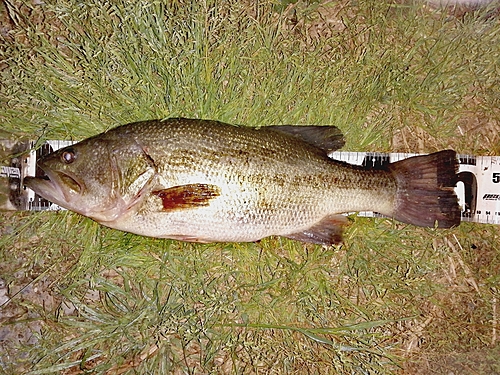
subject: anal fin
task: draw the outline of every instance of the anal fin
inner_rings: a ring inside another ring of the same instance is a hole
[[[209,184],[187,184],[159,190],[152,191],[152,194],[162,199],[163,209],[165,211],[180,209],[196,208],[197,207],[208,206],[210,201],[211,200],[217,197],[222,193],[218,186]]]
[[[338,244],[342,242],[343,227],[347,225],[348,221],[346,217],[342,215],[329,215],[308,229],[302,232],[289,234],[284,237],[304,242],[326,245]]]

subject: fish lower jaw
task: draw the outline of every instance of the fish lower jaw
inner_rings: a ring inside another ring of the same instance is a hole
[[[71,205],[68,201],[66,196],[60,186],[52,180],[38,177],[26,177],[25,180],[25,186],[31,189],[38,195],[45,199],[62,207],[67,209],[71,209]]]

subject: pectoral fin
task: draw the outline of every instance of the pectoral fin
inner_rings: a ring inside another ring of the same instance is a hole
[[[347,218],[342,215],[331,215],[326,217],[322,220],[310,228],[302,232],[286,235],[285,237],[299,241],[324,245],[330,245],[342,243],[342,236],[343,228],[348,222]]]
[[[204,206],[208,206],[210,201],[220,195],[221,191],[219,187],[215,185],[205,184],[189,184],[185,185],[177,186],[166,189],[152,191],[152,194],[162,199],[163,206],[163,210],[167,211],[181,209],[194,208]]]

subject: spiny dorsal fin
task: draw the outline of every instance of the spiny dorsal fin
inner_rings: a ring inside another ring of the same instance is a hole
[[[341,131],[336,126],[309,126],[287,125],[278,125],[274,126],[264,127],[270,130],[288,134],[300,139],[305,142],[323,150],[327,153],[340,149],[345,144],[345,140]]]

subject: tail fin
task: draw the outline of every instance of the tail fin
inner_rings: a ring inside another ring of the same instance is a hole
[[[419,226],[449,228],[460,224],[460,210],[457,197],[453,188],[457,182],[458,163],[455,150],[445,150],[427,155],[414,157],[390,164],[389,168],[396,178],[398,185],[394,218],[399,221]]]

